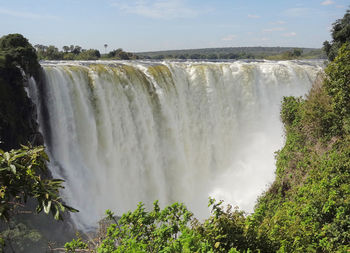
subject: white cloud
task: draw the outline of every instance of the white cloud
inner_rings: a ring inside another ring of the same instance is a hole
[[[285,31],[285,28],[281,27],[273,27],[275,28],[269,28],[261,30],[264,32],[272,32]]]
[[[197,10],[192,9],[185,4],[184,0],[138,0],[133,3],[130,1],[121,1],[113,3],[112,5],[127,13],[135,14],[146,17],[157,19],[166,19],[185,18],[189,18],[196,17],[198,14]]]
[[[321,5],[331,5],[335,3],[334,1],[330,0],[326,0],[322,2]]]
[[[221,39],[224,41],[232,41],[233,40],[238,36],[234,35],[228,35],[223,38]]]
[[[260,18],[260,16],[251,14],[248,14],[248,18],[252,18],[255,19]]]
[[[344,9],[347,8],[343,5],[336,5],[336,8]]]
[[[295,32],[291,32],[283,34],[284,37],[293,37],[297,35]]]
[[[42,15],[34,13],[28,12],[24,12],[16,11],[0,7],[0,14],[2,14],[15,17],[21,18],[38,19],[44,19],[42,18],[49,19],[53,19],[57,18],[57,17],[49,15]]]

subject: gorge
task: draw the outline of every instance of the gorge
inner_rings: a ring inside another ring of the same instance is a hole
[[[65,180],[65,189],[62,193],[68,204],[80,210],[79,214],[71,214],[78,228],[88,230],[96,226],[107,208],[119,214],[132,209],[141,201],[149,205],[157,199],[163,205],[176,201],[183,202],[199,217],[207,216],[205,208],[209,196],[224,200],[251,212],[257,197],[274,180],[274,153],[283,145],[283,131],[279,116],[280,107],[283,96],[302,96],[307,93],[323,66],[322,61],[279,61],[190,62],[170,61],[157,62],[145,61],[70,61],[47,61],[42,63],[44,78],[43,84],[36,84],[34,80],[30,81],[29,94],[38,109],[38,120],[51,162],[49,166],[53,176]]]

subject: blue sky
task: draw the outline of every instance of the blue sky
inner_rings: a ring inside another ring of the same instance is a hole
[[[54,45],[60,48],[64,45],[79,45],[86,49],[95,48],[104,51],[103,45],[108,44],[108,50],[119,48],[129,51],[145,51],[177,49],[241,46],[284,46],[307,47],[321,47],[323,42],[330,39],[330,29],[333,22],[337,19],[342,18],[350,4],[347,0],[199,0],[0,0],[0,36],[10,33],[20,33],[27,37],[32,44]]]

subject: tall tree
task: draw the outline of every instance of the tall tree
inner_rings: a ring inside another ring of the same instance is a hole
[[[63,46],[62,48],[65,53],[68,53],[70,49],[70,47],[68,46]]]
[[[81,47],[77,45],[73,47],[75,48],[71,51],[72,53],[77,55],[81,53],[82,47]]]

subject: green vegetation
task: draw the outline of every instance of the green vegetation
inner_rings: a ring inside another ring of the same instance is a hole
[[[333,40],[331,42],[325,41],[323,45],[324,45],[323,48],[326,53],[329,60],[334,60],[337,55],[339,49],[344,43],[349,42],[350,42],[350,10],[347,10],[347,11],[343,18],[338,20],[333,24],[332,31],[332,38]]]
[[[0,68],[10,68],[18,65],[23,69],[25,73],[32,76],[37,77],[40,66],[37,61],[37,57],[34,49],[31,45],[26,38],[19,34],[10,34],[1,38],[0,39]]]
[[[136,53],[140,58],[145,59],[155,59],[159,60],[164,59],[207,59],[212,60],[221,59],[225,60],[248,59],[261,59],[280,60],[303,59],[318,59],[326,57],[324,53],[321,49],[303,48],[277,47],[230,47],[226,48],[216,48],[196,49],[180,50],[160,51],[150,52]]]
[[[55,220],[64,220],[62,215],[65,211],[76,212],[77,210],[69,206],[65,205],[59,195],[59,190],[63,188],[62,183],[65,181],[57,179],[51,179],[49,173],[46,163],[48,159],[44,151],[44,147],[40,146],[34,148],[23,146],[21,149],[6,152],[0,149],[0,246],[0,252],[5,252],[10,249],[14,252],[15,248],[23,251],[33,243],[37,243],[43,238],[40,232],[27,225],[25,220],[22,221],[16,217],[22,214],[32,214],[32,208],[36,206],[36,213],[43,211],[47,214],[51,213]],[[35,202],[35,206],[27,205],[27,202]]]
[[[260,198],[254,214],[248,219],[258,225],[256,229],[258,236],[266,236],[271,242],[271,250],[285,252],[343,252],[350,247],[350,151],[348,125],[349,115],[344,113],[350,108],[350,104],[343,104],[344,96],[348,97],[345,88],[350,86],[350,48],[348,44],[342,47],[337,58],[326,69],[327,75],[323,84],[316,84],[306,100],[289,97],[284,99],[281,116],[286,128],[286,143],[283,149],[277,153],[277,163],[276,180],[267,192]],[[338,113],[339,107],[344,105],[342,113]]]
[[[22,146],[21,149],[6,152],[0,149],[0,252],[6,251],[11,249],[14,253],[14,248],[21,250],[25,249],[25,245],[30,246],[32,242],[37,242],[42,239],[41,233],[32,226],[27,224],[26,219],[23,220],[16,218],[22,214],[27,214],[27,220],[33,209],[36,207],[35,213],[39,213],[42,211],[47,214],[51,213],[55,220],[63,220],[62,214],[67,211],[70,212],[76,212],[77,210],[69,206],[65,205],[59,195],[59,190],[63,188],[62,183],[65,181],[58,179],[52,179],[46,165],[48,159],[42,146],[34,147],[30,147]],[[33,203],[27,206],[27,202]]]
[[[295,48],[292,50],[283,52],[282,54],[267,56],[266,59],[273,60],[283,60],[302,59],[309,59],[313,58],[313,54],[316,53],[312,51],[312,52],[307,55],[303,55],[302,57],[303,51],[303,50],[299,48]],[[318,58],[322,58],[322,56],[318,55],[321,56]]]
[[[44,147],[41,146],[33,148],[22,146],[22,148],[17,150],[12,150],[8,152],[0,150],[0,219],[4,221],[8,222],[12,216],[16,213],[21,206],[26,203],[29,198],[34,198],[38,204],[36,210],[39,214],[43,209],[47,215],[51,212],[56,220],[62,220],[62,213],[66,210],[73,212],[78,211],[64,204],[63,204],[59,195],[59,190],[64,187],[62,186],[63,180],[55,179],[42,179],[48,172],[46,165],[48,158],[44,151]]]
[[[114,50],[112,51],[107,54],[106,58],[112,59],[125,60],[138,59],[140,58],[136,55],[132,53],[123,51],[124,50],[120,48],[116,50]]]
[[[75,252],[77,250],[81,249],[83,250],[88,249],[88,244],[82,241],[82,237],[81,239],[80,237],[75,240],[74,238],[72,241],[65,244],[64,248],[66,252]]]
[[[192,215],[184,205],[176,203],[161,210],[157,202],[155,202],[152,212],[146,212],[144,206],[140,203],[134,212],[129,212],[123,215],[116,223],[111,225],[108,229],[106,238],[102,242],[97,251],[101,253],[114,252],[208,252],[209,248],[209,244],[201,241],[199,234],[189,228],[188,224],[191,219]],[[110,211],[107,213],[111,219],[115,219]]]
[[[53,45],[48,46],[40,45],[39,44],[35,46],[39,61],[40,60],[91,60],[106,59],[121,60],[125,60],[138,59],[138,57],[132,53],[126,52],[121,49],[114,50],[104,55],[100,54],[99,50],[95,49],[82,49],[82,47],[76,45],[66,46],[62,47],[63,51],[61,51]],[[106,49],[106,44],[105,47]]]
[[[80,238],[72,241],[65,245],[67,252],[74,252],[74,250],[91,248],[89,250],[101,253],[120,252],[226,252],[237,253],[239,249],[243,249],[247,247],[248,243],[243,233],[245,226],[245,220],[244,213],[237,210],[233,211],[230,207],[224,210],[222,206],[222,202],[216,202],[212,198],[209,203],[212,208],[212,216],[203,223],[193,218],[193,214],[182,204],[175,203],[160,210],[157,200],[154,204],[153,210],[148,212],[141,202],[133,212],[128,212],[118,219],[114,215],[110,210],[105,211],[108,217],[113,222],[108,228],[102,239],[96,248],[95,243],[83,243]]]

